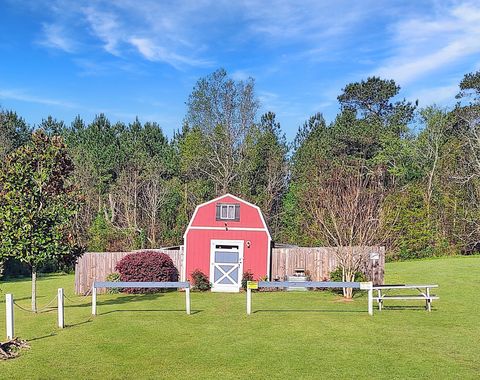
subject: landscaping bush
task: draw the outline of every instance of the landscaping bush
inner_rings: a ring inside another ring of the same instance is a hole
[[[251,271],[247,271],[243,273],[242,280],[242,287],[245,291],[247,288],[247,282],[250,281],[254,281],[254,276],[252,272]]]
[[[109,282],[120,282],[120,273],[116,272],[113,272],[108,275],[107,274],[106,281]],[[107,293],[110,294],[116,294],[120,292],[120,289],[118,288],[107,288]]]
[[[343,282],[342,273],[342,269],[339,265],[335,270],[330,273],[329,277],[331,282]],[[358,271],[355,273],[355,277],[354,281],[357,282],[365,282],[368,280],[363,272]],[[340,287],[339,289],[333,288],[332,290],[336,293],[342,293],[342,289]],[[359,290],[357,289],[353,289],[353,294],[357,291]]]
[[[330,281],[337,282],[341,282],[343,281],[342,274],[342,269],[339,265],[335,270],[330,273]],[[358,270],[355,274],[355,282],[363,282],[367,281],[365,274],[359,271]]]
[[[210,290],[211,286],[211,282],[210,284],[209,279],[202,271],[198,270],[194,270],[191,274],[191,277],[193,282],[193,286],[192,290],[201,291],[206,291]]]
[[[163,253],[148,251],[139,253],[129,254],[117,263],[115,270],[120,273],[120,280],[127,282],[174,282],[178,281],[178,271],[170,257]],[[126,288],[122,290],[127,293],[151,293],[160,291],[163,289],[133,288]]]

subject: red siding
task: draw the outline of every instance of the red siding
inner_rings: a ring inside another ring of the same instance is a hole
[[[227,221],[227,225],[233,227],[264,228],[259,212],[256,208],[228,196],[225,196],[219,200],[200,207],[197,212],[192,222],[192,226],[201,226],[224,227],[226,221],[216,221],[216,205],[219,203],[225,203],[240,204],[240,219],[238,222],[232,221]]]
[[[198,207],[191,223],[185,234],[185,276],[188,280],[193,270],[198,269],[210,277],[210,258],[211,240],[244,240],[243,255],[243,272],[252,271],[256,279],[268,275],[269,270],[268,266],[270,251],[270,237],[258,208],[244,202],[229,195],[227,195]],[[218,203],[240,204],[240,221],[216,221],[216,207]],[[236,230],[242,228],[260,230]],[[250,247],[247,247],[247,241],[250,241]],[[210,226],[217,229],[208,229]],[[197,230],[196,227],[203,227]]]
[[[253,272],[256,279],[267,275],[267,270],[269,250],[268,237],[267,233],[263,231],[247,231],[191,230],[186,234],[186,273],[187,279],[190,279],[190,275],[195,269],[199,269],[207,275],[210,276],[210,244],[211,240],[244,240],[243,263],[243,272],[249,271]],[[251,242],[249,249],[246,244],[247,240]]]

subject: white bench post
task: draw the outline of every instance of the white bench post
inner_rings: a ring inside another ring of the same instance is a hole
[[[371,282],[361,282],[359,288],[362,290],[367,290],[368,294],[368,313],[369,315],[373,315],[373,282],[369,281]]]
[[[6,325],[7,339],[10,340],[14,338],[14,310],[13,295],[11,294],[6,294]]]
[[[373,293],[372,284],[368,290],[368,311],[369,315],[373,315]]]
[[[247,288],[247,315],[250,315],[251,313],[251,302],[252,290],[249,288]]]
[[[431,301],[430,294],[430,290],[427,286],[426,291],[426,304],[428,312],[431,312]]]
[[[58,320],[58,327],[60,328],[64,328],[64,292],[63,288],[58,288],[57,297]]]
[[[190,288],[188,287],[185,288],[186,304],[186,312],[189,316],[191,314],[190,299]]]
[[[93,284],[92,287],[92,315],[96,315],[97,313],[97,304],[96,306],[97,300],[97,289],[95,286],[95,284]]]

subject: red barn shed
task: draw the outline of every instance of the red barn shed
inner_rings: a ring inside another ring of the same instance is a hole
[[[238,292],[241,287],[242,273],[248,271],[252,272],[256,278],[270,275],[271,236],[260,208],[231,194],[227,194],[197,206],[184,235],[184,261],[182,279],[189,279],[192,272],[197,269],[209,276],[213,291]]]

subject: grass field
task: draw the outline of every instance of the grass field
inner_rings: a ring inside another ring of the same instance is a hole
[[[301,378],[311,379],[328,378],[370,378],[403,379],[408,378],[471,379],[480,377],[480,256],[393,263],[386,264],[386,281],[392,283],[438,283],[440,300],[434,303],[432,313],[426,313],[417,300],[418,308],[390,308],[370,317],[367,313],[366,297],[362,294],[349,303],[328,292],[288,293],[254,293],[253,298],[253,314],[247,317],[245,313],[245,294],[192,293],[192,316],[187,316],[184,311],[184,294],[175,292],[155,295],[99,295],[98,316],[90,317],[90,298],[83,301],[73,295],[73,275],[41,277],[38,286],[40,307],[55,297],[57,287],[65,287],[65,293],[76,302],[66,301],[66,330],[56,329],[56,310],[35,315],[16,309],[16,335],[30,341],[32,349],[13,360],[0,362],[0,378],[11,379],[102,378],[189,378],[212,379],[221,378],[278,379]],[[20,305],[29,308],[29,280],[18,280],[0,284],[3,293],[11,291]],[[2,293],[0,307],[0,338],[5,338],[5,297]]]

